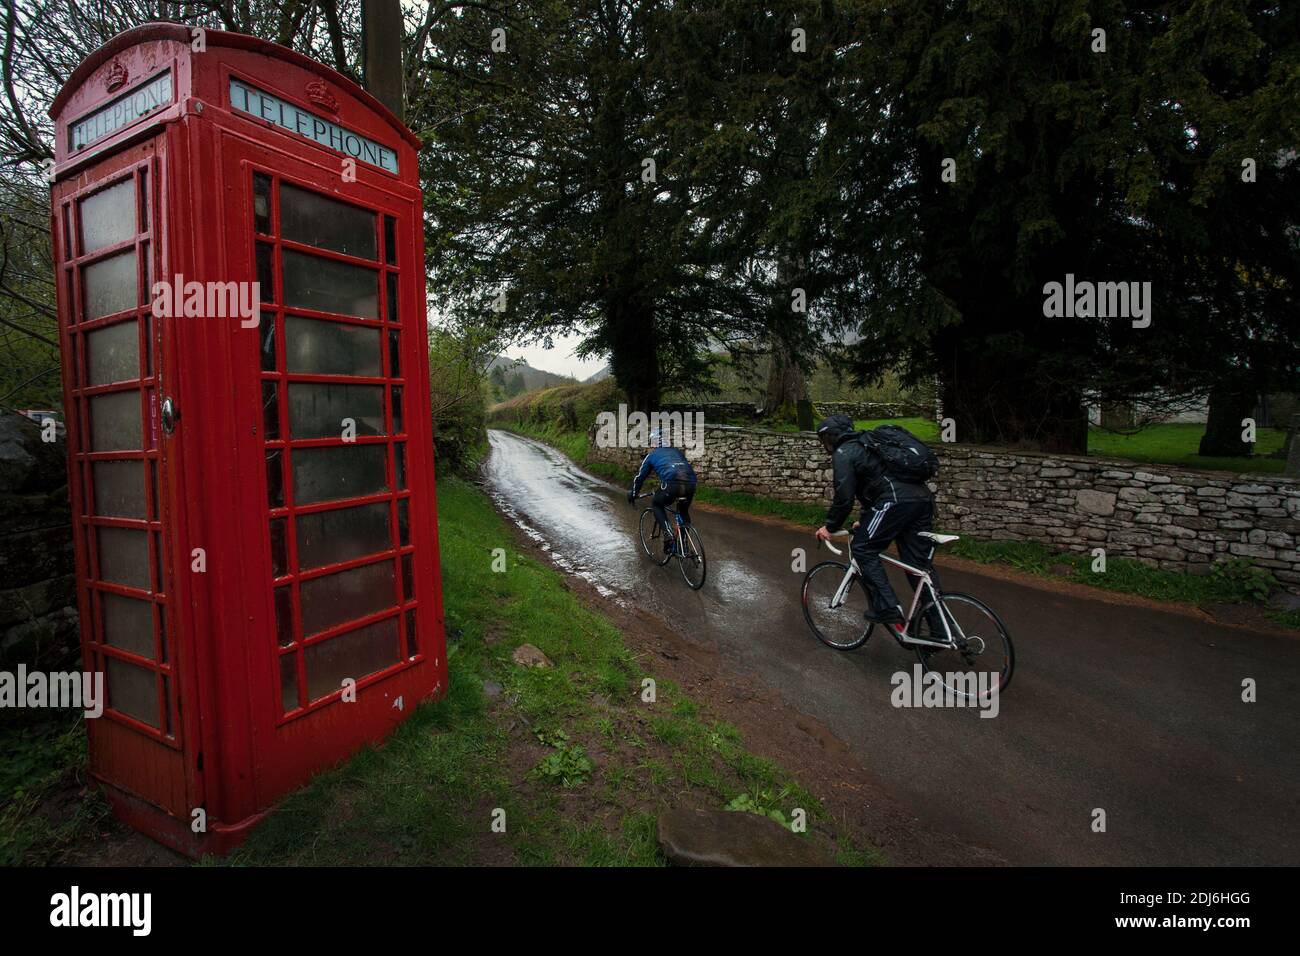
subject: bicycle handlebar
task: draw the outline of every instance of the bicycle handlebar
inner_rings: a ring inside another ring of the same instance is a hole
[[[819,543],[823,545],[832,552],[837,555],[842,555],[844,551],[836,547],[828,541],[823,541],[819,540]],[[842,529],[835,532],[831,532],[832,537],[840,537],[847,538],[852,536],[852,532],[846,529]]]

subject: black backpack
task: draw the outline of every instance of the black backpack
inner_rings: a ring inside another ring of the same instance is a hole
[[[884,460],[886,474],[890,477],[912,483],[924,483],[937,475],[939,468],[938,458],[928,446],[906,429],[897,425],[890,424],[881,426],[861,434],[864,444],[876,451]]]

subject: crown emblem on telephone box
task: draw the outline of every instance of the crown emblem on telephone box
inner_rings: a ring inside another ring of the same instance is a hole
[[[340,105],[323,80],[317,80],[308,84],[306,88],[307,96],[312,102],[333,113],[337,113]]]
[[[105,78],[105,87],[108,92],[112,92],[125,85],[129,77],[127,69],[118,61],[114,59]]]

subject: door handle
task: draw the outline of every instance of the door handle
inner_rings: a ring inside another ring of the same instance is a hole
[[[179,420],[180,414],[175,405],[171,397],[165,397],[161,406],[161,422],[165,434],[170,435],[173,433],[176,424]]]

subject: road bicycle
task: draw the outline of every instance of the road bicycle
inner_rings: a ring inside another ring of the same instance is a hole
[[[679,497],[668,511],[672,517],[674,530],[671,551],[664,547],[664,529],[657,519],[652,508],[647,508],[641,513],[639,521],[639,536],[644,552],[660,566],[666,565],[673,557],[677,557],[682,575],[688,585],[695,591],[703,587],[706,575],[705,551],[699,535],[693,525],[685,521],[677,508],[684,499]],[[637,495],[638,499],[652,497],[650,493]]]
[[[924,673],[935,673],[948,691],[968,699],[996,688],[999,694],[1008,687],[1014,668],[1014,650],[1011,638],[999,616],[980,600],[966,593],[940,592],[931,573],[882,553],[880,560],[920,579],[903,622],[886,626],[901,647],[913,649]],[[875,627],[862,614],[872,606],[870,592],[852,555],[847,563],[828,561],[817,564],[804,577],[801,594],[804,617],[816,637],[829,647],[847,652],[866,643]],[[920,532],[932,544],[925,563],[929,564],[939,546],[958,540],[960,536]],[[823,542],[835,555],[844,553],[829,542]],[[850,537],[850,531],[839,531],[834,537]],[[974,676],[976,692],[970,693]]]

